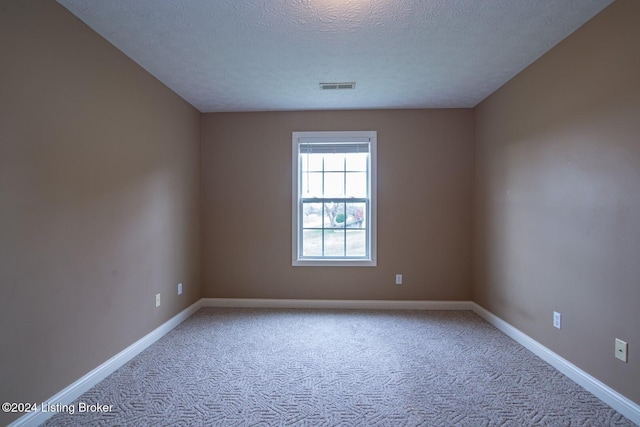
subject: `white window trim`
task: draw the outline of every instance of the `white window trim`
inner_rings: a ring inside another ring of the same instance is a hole
[[[377,263],[377,137],[377,131],[367,131],[319,132],[292,132],[292,266],[320,266],[343,267],[375,267]],[[333,140],[334,139],[347,139],[368,138],[370,146],[370,171],[369,175],[370,195],[370,212],[368,232],[369,244],[369,259],[299,259],[298,254],[300,206],[299,157],[299,145],[303,139],[309,138]]]

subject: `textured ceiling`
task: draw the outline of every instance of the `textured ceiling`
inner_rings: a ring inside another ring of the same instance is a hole
[[[144,68],[202,112],[374,108],[438,108],[473,107],[608,5],[614,0],[187,0],[58,0],[61,4]],[[356,89],[320,91],[320,82],[356,82]]]

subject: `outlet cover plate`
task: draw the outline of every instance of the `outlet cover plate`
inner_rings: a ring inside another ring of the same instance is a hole
[[[554,311],[553,314],[553,326],[558,329],[561,329],[561,313]]]
[[[622,340],[616,338],[615,341],[615,357],[620,360],[626,363],[627,361],[627,357],[628,343]]]
[[[155,304],[156,308],[160,306],[161,302],[161,294],[159,293],[158,292],[155,296]]]

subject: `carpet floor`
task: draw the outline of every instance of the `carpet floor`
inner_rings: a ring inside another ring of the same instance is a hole
[[[75,403],[112,405],[111,412],[58,413],[46,422],[46,426],[101,425],[114,426],[514,426],[630,426],[634,424],[539,358],[470,311],[409,311],[242,309],[204,308],[83,395]]]

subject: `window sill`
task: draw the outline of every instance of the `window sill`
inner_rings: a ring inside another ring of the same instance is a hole
[[[293,260],[292,266],[297,267],[369,267],[376,267],[378,263],[374,260],[364,259],[363,260],[353,259],[342,260],[338,259],[301,259],[299,260]]]

